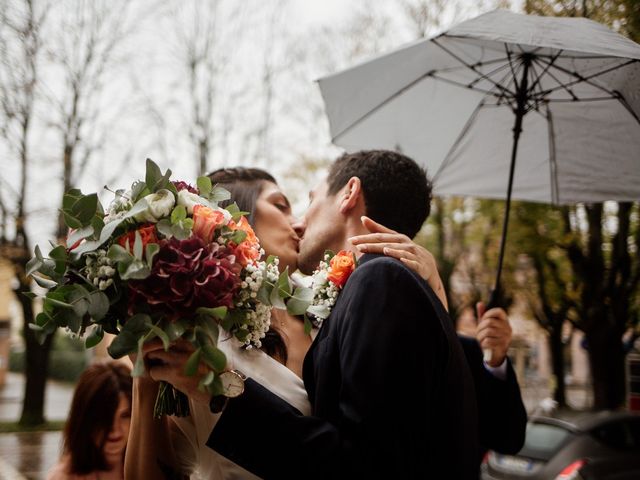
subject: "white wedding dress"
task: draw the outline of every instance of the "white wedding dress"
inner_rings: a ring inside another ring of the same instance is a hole
[[[185,417],[169,417],[172,421],[172,439],[179,467],[184,473],[189,473],[191,479],[234,480],[259,478],[206,446],[206,442],[221,414],[212,414],[208,406],[190,401],[191,416]],[[219,341],[218,347],[226,354],[229,366],[240,371],[289,403],[305,415],[309,415],[311,409],[302,379],[286,367],[261,351],[256,349],[248,350],[242,349],[240,343],[234,338]]]

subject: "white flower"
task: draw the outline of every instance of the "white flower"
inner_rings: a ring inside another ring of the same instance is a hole
[[[183,189],[178,192],[177,204],[185,207],[189,215],[192,215],[194,206],[200,204],[204,205],[204,199],[198,195]]]
[[[135,216],[136,220],[155,223],[161,218],[169,216],[175,204],[175,198],[173,193],[166,189],[161,189],[154,193],[150,194],[144,197],[149,207]]]

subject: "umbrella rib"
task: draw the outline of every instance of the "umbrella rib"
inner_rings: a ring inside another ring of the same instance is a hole
[[[460,133],[451,147],[448,151],[446,155],[444,160],[432,178],[432,182],[436,184],[438,176],[443,170],[451,161],[451,156],[461,141],[466,135],[471,127],[481,108],[485,107],[484,98],[478,104],[467,120]]]
[[[559,197],[558,192],[557,164],[556,157],[555,131],[553,121],[552,113],[547,102],[546,107],[549,142],[549,152],[550,174],[550,182],[552,202],[555,206],[558,204]]]
[[[433,76],[433,72],[431,71],[422,75],[391,95],[358,118],[349,125],[332,137],[332,143],[341,136],[343,135],[387,104],[426,78]]]
[[[545,73],[559,85],[557,87],[540,92],[540,97],[544,98],[546,96],[550,93],[563,89],[572,97],[573,101],[577,101],[578,97],[574,93],[569,87],[573,84],[566,84],[561,81],[552,73],[550,69]],[[537,62],[538,59],[534,59],[534,62]]]
[[[485,74],[488,77],[490,77],[511,65],[507,64],[509,63],[503,63],[503,64],[490,71]],[[481,78],[478,78],[474,80],[469,84],[468,85],[469,87],[473,87],[474,85],[482,80]]]
[[[477,70],[477,68],[473,65],[468,63],[461,58],[457,55],[442,45],[434,39],[432,39],[432,42],[443,50],[466,67],[481,77],[481,79],[485,79],[491,83],[497,88],[503,90],[507,90],[503,86],[498,84]],[[512,92],[507,92],[512,95],[516,95]]]
[[[595,83],[590,81],[592,79],[605,74],[616,70],[637,62],[637,60],[631,60],[629,61],[604,70],[585,77],[576,72],[569,70],[557,65],[553,65],[552,67],[562,72],[575,78],[575,80],[566,84],[561,84],[563,88],[572,86],[581,83],[586,83],[607,93],[613,97],[615,97],[614,93]],[[549,89],[544,92],[544,96],[558,89]],[[541,61],[545,61],[541,59]]]
[[[502,94],[498,94],[492,90],[488,90],[469,85],[469,84],[462,83],[443,77],[439,76],[434,73],[431,73],[430,76],[436,80],[451,84],[459,87],[465,89],[469,89],[483,93],[486,95],[490,95],[498,98],[502,98],[505,96]]]
[[[562,54],[563,50],[559,50],[557,54],[551,58],[551,60],[547,63],[543,70],[532,85],[531,85],[530,89],[532,90],[537,86],[539,85],[541,80],[550,68],[554,65],[556,61],[559,57]],[[534,58],[534,62],[537,58],[541,58],[538,56]]]

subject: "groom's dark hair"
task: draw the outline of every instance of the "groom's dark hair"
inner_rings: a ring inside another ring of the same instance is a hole
[[[328,194],[334,195],[347,184],[350,178],[358,177],[361,182],[367,215],[375,221],[412,238],[417,234],[430,212],[430,205],[432,194],[432,187],[425,170],[409,157],[396,152],[385,150],[370,150],[341,155],[332,165],[328,177]]]

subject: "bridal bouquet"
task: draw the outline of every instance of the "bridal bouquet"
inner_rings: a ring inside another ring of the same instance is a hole
[[[147,160],[145,181],[135,181],[129,191],[119,190],[105,212],[95,193],[86,195],[75,189],[64,193],[62,213],[70,232],[64,245],[55,246],[45,258],[38,246],[26,269],[38,284],[47,290],[43,300],[43,309],[30,326],[42,336],[52,334],[59,327],[86,338],[88,348],[100,343],[105,332],[117,335],[107,350],[114,359],[137,352],[133,376],[144,373],[142,346],[150,339],[159,338],[167,350],[173,341],[183,338],[192,342],[195,349],[186,366],[186,373],[193,375],[202,360],[210,369],[199,385],[215,395],[223,393],[219,375],[226,366],[225,354],[216,347],[221,327],[249,348],[261,346],[261,341],[269,327],[271,307],[288,308],[292,314],[304,314],[310,299],[309,291],[298,289],[293,293],[287,270],[279,274],[277,257],[262,260],[263,251],[253,230],[235,204],[220,209],[218,202],[230,199],[229,191],[213,186],[207,177],[198,177],[196,187],[181,181],[170,181],[171,171],[164,173],[151,160]],[[168,384],[162,384],[156,402],[155,415],[189,415],[188,399]]]

